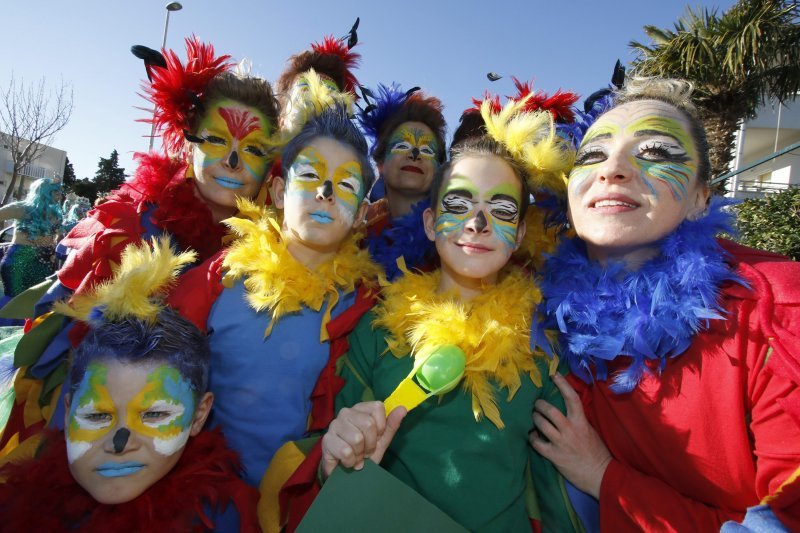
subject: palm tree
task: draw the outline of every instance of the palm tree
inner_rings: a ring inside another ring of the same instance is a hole
[[[740,120],[754,117],[759,106],[774,98],[782,102],[793,99],[800,89],[800,14],[797,1],[775,0],[742,0],[720,16],[715,10],[689,8],[674,26],[674,30],[663,30],[649,25],[643,28],[653,43],[649,46],[633,41],[628,44],[640,54],[632,63],[638,74],[685,78],[695,84],[695,99],[709,136],[712,177],[724,174],[733,158],[733,147]]]

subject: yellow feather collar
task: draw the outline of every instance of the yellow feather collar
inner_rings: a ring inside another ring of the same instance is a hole
[[[231,245],[223,261],[223,285],[230,288],[235,281],[243,277],[248,304],[258,312],[268,310],[272,316],[264,337],[269,336],[274,325],[282,316],[299,311],[305,307],[318,311],[326,306],[320,332],[320,342],[328,341],[327,326],[331,311],[338,301],[340,293],[347,294],[356,290],[357,285],[377,286],[382,273],[381,268],[371,261],[367,251],[359,248],[358,243],[364,236],[359,232],[354,232],[341,246],[336,256],[331,260],[311,270],[296,260],[289,251],[274,209],[261,208],[248,201],[240,200],[238,217],[229,219],[224,222],[238,235],[238,239]]]
[[[526,372],[534,384],[541,387],[541,377],[533,357],[545,357],[530,350],[530,321],[534,306],[541,300],[541,294],[531,279],[516,267],[508,267],[501,275],[501,281],[469,302],[461,302],[452,294],[437,294],[441,272],[422,274],[409,272],[384,290],[382,301],[375,309],[377,317],[373,325],[386,328],[389,332],[388,349],[395,357],[413,356],[417,366],[442,344],[456,344],[466,353],[466,366],[463,384],[464,390],[472,394],[472,408],[476,421],[485,416],[499,428],[504,428],[496,402],[490,380],[507,389],[509,402],[521,385],[520,375]]]

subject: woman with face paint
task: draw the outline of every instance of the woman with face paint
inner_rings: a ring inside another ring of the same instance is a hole
[[[24,317],[41,316],[50,311],[51,303],[72,294],[81,294],[107,279],[126,245],[144,241],[153,236],[169,235],[180,249],[195,249],[202,261],[216,253],[226,232],[221,220],[236,214],[236,198],[254,198],[261,188],[274,156],[277,106],[268,83],[260,78],[241,76],[232,72],[229,56],[215,56],[213,47],[192,38],[186,40],[187,60],[184,65],[173,51],[166,51],[164,56],[151,50],[147,67],[149,81],[143,85],[147,97],[156,107],[153,123],[157,132],[161,132],[167,154],[138,154],[140,165],[133,179],[108,196],[73,228],[60,245],[72,249],[53,286],[31,297],[32,302],[41,297],[34,310],[27,307],[18,311]],[[47,381],[46,393],[31,398],[30,414],[39,410],[40,417],[23,416],[22,408],[13,413],[0,441],[0,448],[15,438],[37,433],[42,424],[62,425],[58,389],[63,377],[63,366],[68,348],[80,342],[82,331],[57,314],[45,316],[50,321],[32,335],[50,335],[50,342],[37,342],[38,351],[26,350],[24,359],[31,372],[20,373],[18,400],[25,397],[23,391],[40,390],[41,379]]]
[[[28,288],[41,282],[55,270],[54,239],[60,227],[63,214],[61,204],[63,195],[61,185],[47,178],[34,181],[24,201],[10,203],[0,208],[0,221],[14,220],[14,234],[10,245],[4,253],[0,264],[4,293],[3,304]]]
[[[378,167],[386,196],[371,205],[367,217],[368,233],[367,246],[373,259],[383,267],[390,280],[401,274],[396,261],[401,256],[409,269],[431,268],[435,262],[435,251],[432,243],[426,238],[422,222],[422,214],[429,205],[428,198],[433,177],[440,165],[444,163],[446,155],[444,142],[445,124],[442,104],[437,98],[427,96],[416,88],[403,92],[397,84],[388,86],[378,85],[375,101],[359,114],[359,121],[368,138],[372,140],[371,154]]]
[[[441,260],[441,269],[429,273],[407,272],[383,291],[380,303],[355,327],[339,374],[345,383],[336,400],[337,416],[312,455],[317,463],[305,466],[286,488],[290,531],[303,515],[302,505],[318,490],[317,467],[324,478],[338,465],[360,469],[366,459],[374,461],[470,531],[530,531],[534,519],[550,531],[570,531],[579,527],[562,494],[563,484],[552,465],[533,454],[527,442],[532,404],[538,398],[561,401],[549,375],[556,368],[540,350],[531,350],[530,327],[538,290],[526,272],[508,262],[526,232],[524,221],[531,186],[563,189],[564,173],[572,158],[555,134],[549,113],[519,113],[525,102],[513,102],[499,114],[492,114],[488,100],[482,107],[489,135],[463,144],[437,175],[431,190],[431,207],[424,212],[424,227]],[[456,388],[439,396],[430,395],[411,410],[393,400],[412,374],[417,383],[424,383],[417,371],[442,350],[463,354],[463,377],[449,383]],[[537,501],[536,508],[526,506],[526,496]],[[538,161],[549,161],[552,167],[538,167]],[[364,402],[365,396],[384,401]]]
[[[326,426],[330,419],[319,419],[316,402],[332,385],[331,345],[341,344],[355,319],[369,307],[357,293],[375,287],[380,270],[358,246],[366,204],[364,198],[374,178],[367,157],[366,141],[348,117],[348,109],[342,104],[325,110],[310,120],[282,151],[283,176],[274,178],[272,196],[275,206],[284,210],[280,222],[274,209],[263,210],[244,202],[240,205],[245,218],[229,222],[240,238],[225,252],[187,273],[171,296],[171,303],[209,334],[212,355],[210,387],[216,398],[210,425],[221,427],[233,448],[243,455],[245,481],[257,487],[275,452],[287,441],[301,439],[308,430]]]
[[[531,441],[535,449],[553,461],[566,478],[599,501],[599,527],[609,531],[716,531],[725,521],[742,521],[756,529],[759,518],[766,530],[800,529],[800,423],[800,296],[796,282],[800,266],[781,257],[715,238],[721,232],[731,233],[731,219],[718,198],[710,201],[708,149],[704,130],[690,101],[691,85],[677,80],[633,79],[615,95],[616,102],[586,131],[569,179],[569,217],[578,238],[565,241],[545,266],[540,310],[560,332],[561,345],[571,370],[570,383],[560,377],[555,380],[567,403],[567,415],[542,401],[537,402]],[[740,531],[732,522],[722,530]]]
[[[210,355],[207,339],[194,325],[160,304],[159,292],[172,280],[181,266],[193,262],[194,254],[173,255],[166,237],[150,246],[127,248],[113,283],[98,291],[74,298],[71,306],[60,304],[59,311],[88,322],[89,333],[73,354],[69,370],[71,387],[65,398],[65,433],[48,431],[40,455],[30,460],[6,465],[0,472],[6,483],[0,484],[0,513],[3,531],[251,531],[255,530],[257,493],[239,478],[237,455],[227,448],[220,432],[202,431],[214,398],[207,390]],[[149,281],[142,283],[144,273]]]

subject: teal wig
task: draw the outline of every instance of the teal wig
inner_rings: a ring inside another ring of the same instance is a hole
[[[48,178],[43,178],[35,181],[31,186],[25,199],[21,202],[25,209],[25,217],[18,221],[18,229],[27,233],[30,238],[36,238],[50,234],[54,234],[56,229],[60,226],[63,214],[60,201],[53,201],[52,192],[61,192],[61,185]]]

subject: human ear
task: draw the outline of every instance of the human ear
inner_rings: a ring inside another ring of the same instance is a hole
[[[696,220],[702,217],[704,212],[705,212],[711,195],[711,189],[704,184],[698,184],[692,200],[692,204],[687,214],[687,219],[692,220]]]
[[[423,222],[426,235],[431,242],[435,242],[435,216],[432,208],[427,208],[423,213]]]
[[[210,413],[211,408],[213,404],[213,393],[207,391],[201,398],[195,411],[190,431],[190,436],[196,436],[202,429]]]
[[[284,207],[285,181],[283,177],[279,176],[274,176],[270,188],[271,197],[273,202],[278,209],[283,209]]]
[[[518,226],[516,239],[514,251],[516,251],[520,246],[524,237],[527,228],[525,220],[522,220]]]

